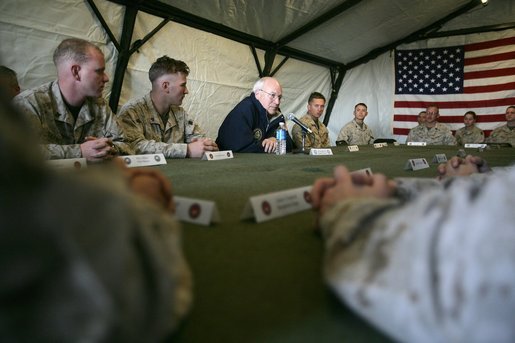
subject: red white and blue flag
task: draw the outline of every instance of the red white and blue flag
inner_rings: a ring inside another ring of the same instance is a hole
[[[515,105],[515,36],[457,46],[435,48],[395,51],[395,85],[393,133],[400,136],[407,135],[410,129],[417,125],[417,114],[425,109],[427,105],[436,104],[440,110],[439,121],[448,124],[453,131],[463,127],[463,114],[469,110],[475,111],[478,116],[477,126],[484,130],[487,136],[495,128],[505,123],[505,110],[507,106]]]

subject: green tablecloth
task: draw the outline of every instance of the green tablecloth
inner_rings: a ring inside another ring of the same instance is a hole
[[[170,178],[176,195],[215,201],[221,214],[221,222],[209,227],[183,224],[183,243],[186,257],[194,274],[194,303],[192,311],[172,340],[182,342],[381,342],[389,340],[353,313],[338,300],[324,284],[322,276],[323,241],[313,230],[315,218],[313,212],[307,211],[259,224],[249,220],[241,221],[240,216],[246,202],[250,196],[309,185],[318,177],[331,175],[335,165],[344,164],[352,170],[370,167],[373,172],[381,172],[390,177],[430,177],[435,175],[436,163],[430,168],[418,171],[404,171],[404,166],[409,158],[426,158],[429,164],[436,153],[444,153],[449,158],[457,153],[458,147],[412,147],[391,145],[385,148],[360,147],[360,151],[351,153],[344,147],[333,148],[334,156],[235,154],[234,159],[221,161],[181,160],[169,160],[167,165],[158,167]],[[515,148],[493,148],[480,152],[472,148],[465,151],[485,157],[491,166],[506,166],[515,162]]]

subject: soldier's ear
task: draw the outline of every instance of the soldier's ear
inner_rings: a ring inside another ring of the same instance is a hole
[[[168,92],[170,87],[170,85],[168,81],[165,81],[161,82],[161,88],[166,92]]]
[[[80,72],[81,68],[80,65],[77,65],[75,64],[71,66],[71,71],[72,75],[75,80],[80,81]]]

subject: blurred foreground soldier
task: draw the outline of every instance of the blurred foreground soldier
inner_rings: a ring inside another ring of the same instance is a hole
[[[439,117],[439,108],[435,105],[429,105],[426,110],[426,122],[410,130],[406,142],[425,142],[429,145],[456,145],[456,140],[452,134],[452,132],[448,126],[437,121]]]
[[[121,141],[120,132],[114,120],[112,112],[102,97],[102,92],[109,79],[105,72],[105,62],[103,53],[97,46],[84,40],[73,38],[63,40],[55,50],[53,58],[57,71],[57,81],[53,81],[36,88],[24,91],[14,99],[14,103],[20,111],[28,117],[39,136],[44,148],[46,158],[53,159],[73,158],[84,157],[90,162],[97,162],[112,158],[119,154],[131,154],[129,146]]]
[[[352,175],[342,166],[335,168],[334,177],[316,181],[312,191],[313,205],[321,213],[320,225],[325,242],[324,272],[328,283],[338,296],[363,317],[397,341],[408,342],[513,342],[515,331],[513,321],[515,310],[515,220],[514,208],[515,168],[488,175],[449,178],[433,189],[426,190],[408,202],[393,197],[397,185],[383,175]],[[461,165],[454,159],[449,162],[447,173],[452,171],[460,175],[460,168],[479,170],[480,162],[472,159]]]
[[[280,122],[285,122],[285,118],[280,112],[279,108],[282,98],[282,88],[277,79],[270,77],[263,77],[254,84],[252,93],[237,104],[226,117],[219,129],[216,142],[222,150],[232,150],[235,152],[264,153],[275,153],[277,144],[275,134]],[[293,142],[287,132],[287,152],[292,150]]]
[[[218,147],[212,139],[206,138],[203,130],[195,123],[184,109],[180,106],[185,96],[188,92],[187,85],[187,77],[189,73],[189,67],[182,61],[177,60],[164,56],[157,59],[152,65],[149,71],[149,78],[152,84],[152,90],[142,98],[134,99],[123,106],[119,113],[118,118],[126,136],[126,141],[132,144],[137,153],[142,154],[163,153],[166,158],[183,158],[187,157],[200,158],[207,151],[218,151]]]
[[[109,169],[65,174],[58,174],[47,169],[28,130],[23,129],[22,117],[13,114],[1,103],[0,108],[0,158],[4,161],[0,170],[0,276],[0,342],[158,342],[169,336],[186,313],[191,303],[191,276],[181,251],[179,225],[167,209],[172,208],[170,188],[159,174],[149,170],[120,171],[112,166],[96,167]],[[154,199],[150,202],[139,195],[140,189],[147,189],[142,195]]]
[[[510,143],[515,148],[515,106],[509,106],[506,110],[506,115],[505,113],[507,123],[504,125],[493,130],[487,140],[487,142],[496,143]]]
[[[307,114],[298,119],[304,124],[313,131],[313,134],[306,133],[305,142],[304,146],[306,149],[313,148],[326,148],[330,146],[329,135],[327,127],[319,120],[323,113],[325,108],[326,99],[320,92],[313,92],[308,99]],[[299,125],[295,124],[292,129],[292,139],[297,147],[302,147],[302,130]]]
[[[373,134],[371,130],[364,122],[364,120],[368,114],[367,106],[363,103],[358,103],[355,107],[353,114],[354,114],[354,119],[348,123],[341,129],[337,138],[337,141],[344,141],[351,145],[363,145],[372,144],[374,140]]]
[[[20,87],[18,81],[17,76],[15,71],[5,66],[0,66],[0,92],[4,92],[7,97],[11,99],[20,93]]]

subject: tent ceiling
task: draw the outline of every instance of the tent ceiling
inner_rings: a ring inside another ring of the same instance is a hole
[[[444,24],[455,30],[468,30],[472,28],[492,26],[488,30],[504,24],[503,28],[515,26],[509,14],[513,12],[514,0],[489,0],[488,6],[482,6],[480,0],[292,0],[275,1],[259,0],[110,0],[136,7],[144,11],[249,44],[262,49],[275,48],[279,53],[325,65],[348,65],[352,67],[394,47],[406,39],[424,38],[427,33],[439,30]],[[506,18],[498,16],[500,6],[505,8]],[[494,6],[497,11],[490,11]]]
[[[293,49],[339,63],[347,64],[362,58],[372,51],[399,41],[413,33],[428,27],[467,5],[467,21],[455,19],[453,28],[466,29],[471,27],[491,25],[512,22],[511,18],[488,17],[489,7],[496,6],[513,6],[513,0],[491,0],[487,7],[480,6],[480,1],[462,0],[361,0],[290,0],[280,1],[258,0],[159,0],[163,3],[212,22],[269,42],[278,43],[307,24],[315,22],[316,26],[305,32],[295,39],[286,42],[285,47]],[[317,22],[318,18],[330,14],[330,19]],[[337,12],[343,7],[349,7],[332,17],[333,10]]]

